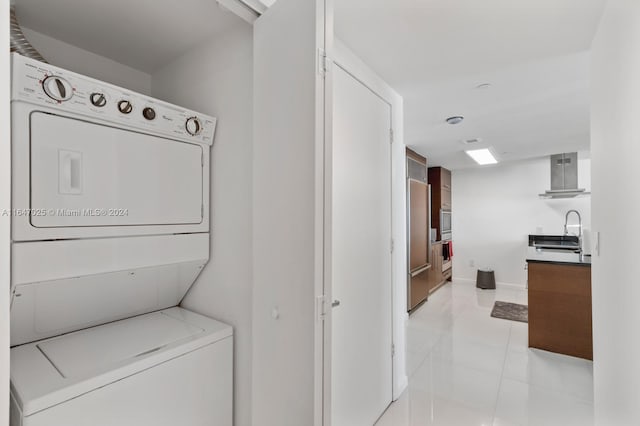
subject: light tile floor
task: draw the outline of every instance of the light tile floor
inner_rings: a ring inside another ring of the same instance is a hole
[[[527,324],[492,318],[490,314],[495,300],[527,304],[527,290],[504,288],[493,290],[476,289],[474,283],[461,281],[448,284],[434,293],[424,305],[410,317],[407,327],[407,373],[409,377],[409,388],[388,409],[376,426],[418,426],[435,425],[458,426],[512,426],[516,425],[549,426],[593,426],[593,384],[592,363],[585,360],[527,348]]]

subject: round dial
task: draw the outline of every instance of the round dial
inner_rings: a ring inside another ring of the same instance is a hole
[[[193,136],[199,135],[202,130],[202,125],[200,120],[196,117],[191,117],[186,120],[185,126],[187,133]]]
[[[50,98],[60,102],[66,101],[72,98],[73,94],[73,88],[69,82],[63,78],[58,76],[50,76],[46,77],[42,83],[44,91]]]
[[[154,109],[150,107],[145,107],[142,112],[144,118],[148,120],[154,120],[156,116],[156,113]]]
[[[99,107],[103,107],[106,105],[107,101],[105,96],[103,93],[95,92],[90,95],[90,101],[94,106]]]
[[[124,114],[128,114],[132,112],[133,110],[133,106],[130,101],[124,100],[122,100],[118,102],[117,107],[120,112]]]

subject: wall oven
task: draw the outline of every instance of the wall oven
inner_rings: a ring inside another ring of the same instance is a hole
[[[452,234],[452,213],[450,209],[441,209],[440,212],[441,239],[444,241],[448,241],[451,240]]]

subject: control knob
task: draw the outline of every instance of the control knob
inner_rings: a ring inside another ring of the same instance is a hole
[[[133,110],[133,106],[130,101],[124,100],[122,100],[118,102],[117,107],[120,112],[124,114],[128,114],[132,112]]]
[[[154,120],[156,117],[156,113],[154,109],[150,107],[145,107],[142,112],[144,118],[148,120]]]
[[[103,107],[106,105],[107,101],[105,96],[103,93],[95,92],[90,95],[90,101],[94,106],[99,107]]]
[[[50,76],[46,77],[42,83],[44,91],[50,98],[56,101],[61,102],[66,101],[72,98],[73,94],[73,88],[69,82],[63,78],[58,76]]]
[[[194,116],[195,117],[191,117],[186,120],[185,126],[187,133],[193,136],[196,136],[201,133],[202,129],[202,125],[200,119]]]

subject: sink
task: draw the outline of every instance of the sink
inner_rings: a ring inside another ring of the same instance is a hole
[[[566,250],[571,251],[580,250],[580,241],[578,236],[570,235],[529,235],[529,246],[538,249]]]

